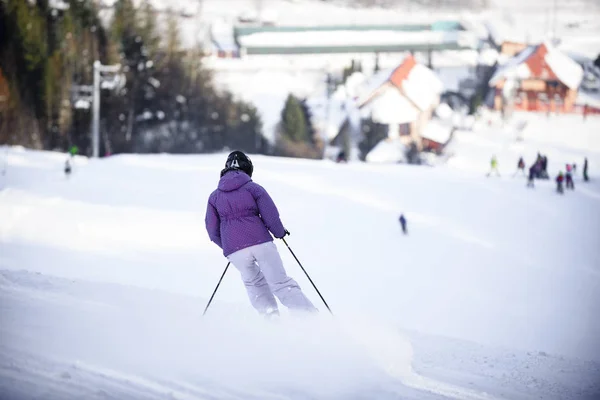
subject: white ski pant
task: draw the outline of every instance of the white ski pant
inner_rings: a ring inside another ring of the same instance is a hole
[[[274,295],[278,298],[282,304],[292,310],[309,311],[316,311],[315,307],[303,293],[297,282],[287,275],[276,246],[272,241],[249,247],[230,254],[227,258],[239,271],[246,288],[252,306],[261,314],[270,314],[279,310]]]

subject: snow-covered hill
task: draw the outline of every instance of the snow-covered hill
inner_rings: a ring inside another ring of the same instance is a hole
[[[491,129],[476,133],[458,132],[450,164],[433,168],[401,165],[346,164],[254,156],[255,180],[265,186],[278,204],[285,225],[292,233],[288,241],[336,314],[332,319],[285,246],[277,242],[287,269],[321,310],[319,318],[295,320],[284,312],[281,322],[265,322],[252,311],[236,269],[229,270],[205,318],[201,314],[227,262],[203,230],[206,199],[215,186],[226,155],[122,155],[99,160],[75,159],[73,176],[68,179],[61,173],[65,154],[0,147],[0,166],[7,170],[0,178],[0,393],[2,398],[235,399],[378,399],[499,398],[590,399],[600,395],[600,320],[600,230],[600,186],[596,177],[600,160],[595,133],[599,122],[554,117],[554,123],[531,119],[521,141],[515,143],[513,134]],[[511,176],[521,151],[528,162],[538,149],[548,155],[552,175],[567,161],[579,163],[574,192],[556,195],[551,181],[536,182],[536,189],[526,189],[524,178]],[[492,151],[498,155],[502,178],[484,178]],[[580,180],[583,155],[589,156],[591,183]],[[401,211],[407,216],[409,235],[402,236],[397,219]]]

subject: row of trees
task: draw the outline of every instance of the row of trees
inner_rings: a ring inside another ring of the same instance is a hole
[[[130,152],[208,152],[230,147],[253,152],[263,152],[267,144],[261,134],[262,124],[253,105],[234,99],[231,93],[216,90],[210,71],[202,66],[202,55],[196,49],[186,50],[181,47],[177,16],[171,13],[158,14],[148,0],[142,0],[139,7],[135,7],[132,0],[116,0],[109,24],[101,23],[95,2],[91,0],[48,1],[0,0],[0,143],[19,144],[36,148],[64,150],[75,144],[84,154],[91,154],[90,126],[92,109],[74,88],[81,85],[91,85],[93,80],[93,61],[98,60],[103,64],[119,64],[126,83],[115,88],[101,90],[101,153]]]

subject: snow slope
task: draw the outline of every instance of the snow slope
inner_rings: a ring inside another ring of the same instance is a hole
[[[434,168],[399,165],[347,164],[254,156],[255,180],[265,186],[277,202],[285,225],[292,233],[288,241],[336,314],[332,319],[284,245],[277,243],[287,268],[322,312],[316,319],[296,320],[283,311],[283,320],[273,324],[259,318],[250,307],[236,270],[229,270],[205,318],[201,313],[227,262],[208,239],[203,226],[205,201],[215,185],[226,154],[195,156],[125,155],[99,160],[75,159],[73,176],[67,180],[62,173],[65,154],[0,147],[0,167],[6,163],[6,173],[0,176],[0,393],[2,398],[237,399],[388,399],[497,398],[592,399],[600,396],[600,251],[600,187],[595,175],[599,151],[583,139],[566,148],[559,131],[546,136],[532,129],[518,145],[533,155],[540,145],[555,152],[548,155],[552,170],[574,154],[590,156],[591,183],[582,183],[578,172],[575,191],[556,196],[551,182],[538,182],[534,190],[525,188],[524,178],[485,178],[490,151],[498,151],[501,171],[509,163],[511,134],[490,130],[477,133],[458,132],[456,154],[447,165]],[[409,236],[402,236],[396,219],[401,211],[407,216]],[[554,126],[574,125],[573,132],[585,125],[556,118]],[[535,120],[526,129],[545,126],[543,120]],[[597,118],[587,122],[597,128]]]

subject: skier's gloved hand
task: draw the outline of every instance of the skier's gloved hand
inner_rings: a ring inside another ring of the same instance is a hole
[[[284,227],[284,235],[280,237],[278,237],[278,239],[282,239],[286,236],[290,235],[290,232],[286,229]]]

